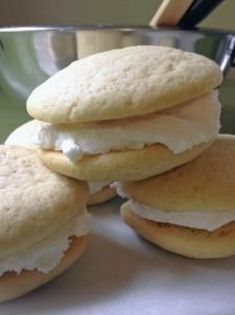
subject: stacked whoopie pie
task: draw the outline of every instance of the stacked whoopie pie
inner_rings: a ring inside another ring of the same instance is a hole
[[[50,171],[41,161],[35,151],[22,147],[2,145],[0,149],[0,194],[1,198],[0,213],[0,303],[23,295],[59,275],[79,258],[85,248],[89,232],[89,215],[86,210],[86,205],[88,198],[88,188],[86,183],[75,181]]]
[[[124,221],[146,239],[163,248],[188,257],[205,259],[212,258],[220,258],[234,255],[235,249],[235,172],[234,164],[235,156],[235,137],[231,135],[220,135],[212,145],[202,154],[191,162],[160,175],[137,182],[130,182],[122,184],[120,193],[131,199],[121,207],[121,214]]]
[[[34,90],[27,101],[27,109],[30,115],[37,120],[39,127],[34,133],[35,144],[41,148],[40,157],[49,168],[57,172],[77,179],[95,183],[104,183],[116,181],[135,181],[159,174],[192,160],[210,146],[218,134],[219,128],[220,106],[215,88],[221,83],[222,75],[217,65],[205,57],[172,48],[151,46],[135,46],[96,54],[74,62],[69,66],[53,76]]]
[[[210,230],[227,223],[221,212],[229,213],[234,205],[232,197],[224,202],[233,187],[233,178],[228,170],[233,158],[221,169],[223,151],[226,159],[231,154],[235,155],[233,137],[217,137],[220,126],[220,106],[217,89],[223,79],[217,64],[205,57],[172,48],[152,46],[135,46],[101,53],[76,61],[50,78],[34,90],[27,101],[27,110],[34,120],[20,127],[11,134],[1,148],[0,182],[3,201],[0,211],[1,219],[0,243],[2,247],[0,269],[0,297],[2,301],[24,294],[60,273],[78,257],[84,247],[88,232],[87,224],[89,216],[84,208],[88,201],[88,187],[83,181],[88,182],[90,195],[89,204],[98,203],[114,197],[114,189],[108,185],[119,181],[118,187],[132,200],[122,207],[122,215],[125,221],[144,237],[165,248],[192,257],[215,257],[229,254],[229,246],[222,252],[223,242],[218,242],[215,252],[202,249],[188,250],[191,241],[196,247],[198,240],[210,239],[207,244],[215,244],[222,233],[229,233],[231,225],[214,238]],[[213,184],[224,171],[228,173],[220,187]],[[203,226],[200,218],[195,220],[195,225],[189,223],[191,216],[196,218],[199,212],[206,218]],[[214,221],[208,224],[215,213]],[[228,193],[225,189],[228,180]]]

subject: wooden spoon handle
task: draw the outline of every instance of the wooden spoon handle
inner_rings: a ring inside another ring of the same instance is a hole
[[[191,5],[193,2],[193,0],[164,0],[151,20],[149,24],[153,27],[162,26],[173,26],[177,25],[185,13]]]

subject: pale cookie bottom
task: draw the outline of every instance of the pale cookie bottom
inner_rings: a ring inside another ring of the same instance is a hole
[[[117,181],[135,181],[144,179],[167,171],[192,160],[204,151],[211,145],[212,141],[210,141],[196,146],[179,154],[175,154],[162,144],[157,144],[145,147],[141,149],[111,152],[92,156],[86,156],[77,162],[73,162],[60,152],[52,151],[40,150],[39,155],[43,163],[49,168],[54,171],[67,176],[81,180],[90,181],[106,181],[110,182]]]
[[[117,195],[116,190],[110,187],[110,186],[106,186],[100,191],[90,195],[88,201],[88,206],[99,204],[103,203],[113,198]]]
[[[208,259],[228,257],[235,254],[235,221],[228,224],[211,232],[203,230],[178,226],[173,224],[159,223],[142,218],[134,213],[130,205],[129,201],[122,205],[121,212],[122,219],[140,235],[147,240],[164,249],[187,257],[201,259]]]
[[[73,237],[69,247],[60,263],[53,270],[46,274],[38,271],[23,271],[18,275],[14,272],[8,272],[4,274],[0,277],[0,302],[4,302],[20,297],[46,283],[56,277],[62,273],[68,268],[80,257],[84,250],[86,246],[88,238],[88,235],[84,236],[78,237]]]

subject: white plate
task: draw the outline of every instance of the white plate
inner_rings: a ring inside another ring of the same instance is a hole
[[[89,245],[85,253],[75,265],[63,275],[45,286],[18,300],[0,305],[0,315],[118,315],[195,315],[235,315],[235,258],[231,258],[219,260],[192,260],[168,253],[142,240],[128,227],[122,222],[119,216],[119,210],[120,200],[116,200],[97,207],[92,207],[91,211],[94,217],[92,226],[93,230]]]

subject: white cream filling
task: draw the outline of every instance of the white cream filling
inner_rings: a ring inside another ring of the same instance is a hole
[[[71,236],[77,236],[77,237],[85,235],[89,233],[89,223],[91,215],[87,213],[84,213],[75,220],[66,224],[65,226],[50,237],[34,245],[30,248],[26,250],[11,256],[0,259],[0,275],[6,272],[13,271],[19,274],[23,270],[37,270],[44,273],[48,273],[56,267],[62,259],[66,250],[68,249],[71,241]]]
[[[140,149],[147,145],[159,143],[166,145],[174,154],[178,154],[200,143],[207,142],[218,134],[220,126],[220,104],[218,100],[218,92],[214,91],[201,97],[181,105],[161,111],[162,112],[127,119],[123,119],[93,123],[75,124],[71,125],[67,124],[54,125],[46,123],[41,123],[40,127],[35,130],[34,144],[44,149],[49,149],[62,151],[70,160],[75,161],[86,155],[105,153],[113,150]]]
[[[152,221],[172,224],[191,228],[207,230],[208,231],[212,231],[226,224],[235,220],[235,211],[224,211],[218,212],[206,211],[202,212],[192,211],[185,211],[181,212],[177,211],[163,210],[149,207],[131,200],[131,206],[134,213],[141,217]]]
[[[115,189],[117,194],[121,197],[124,198],[128,198],[128,196],[124,190],[123,189],[122,183],[120,182],[114,182],[109,186],[114,189]]]

